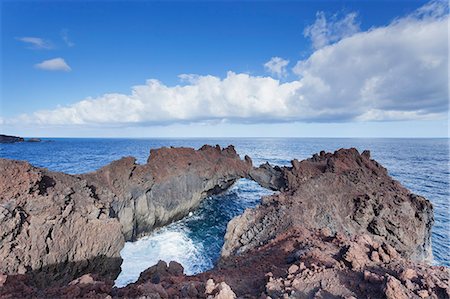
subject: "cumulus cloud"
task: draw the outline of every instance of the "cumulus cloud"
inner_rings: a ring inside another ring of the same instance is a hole
[[[432,12],[428,7],[424,15],[423,8],[413,14],[394,21],[387,26],[372,29],[366,32],[360,32],[314,52],[307,60],[299,61],[294,68],[294,72],[299,75],[303,84],[302,90],[307,98],[315,100],[311,102],[311,108],[322,109],[326,107],[330,109],[345,107],[349,108],[360,117],[365,115],[364,119],[384,119],[383,115],[400,115],[424,115],[448,111],[448,16],[439,4],[434,3]]]
[[[72,70],[68,64],[67,64],[63,58],[55,58],[53,59],[49,59],[37,64],[35,64],[35,67],[42,70],[55,71],[63,71],[67,72]]]
[[[106,94],[96,98],[88,98],[69,106],[27,114],[8,122],[64,125],[69,124],[133,124],[146,125],[182,122],[202,122],[227,120],[237,122],[278,122],[301,121],[314,122],[403,120],[410,119],[434,119],[446,116],[448,109],[448,19],[447,10],[442,10],[440,5],[433,3],[410,15],[396,20],[384,27],[374,28],[368,31],[355,33],[317,50],[308,58],[297,63],[293,70],[299,77],[291,82],[283,82],[271,77],[230,72],[223,78],[208,75],[180,74],[181,85],[169,86],[155,79],[149,80],[143,85],[134,86],[129,94],[116,93]]]
[[[53,46],[50,41],[48,41],[44,39],[36,37],[18,37],[16,39],[27,44],[33,49],[51,49],[54,47]]]
[[[286,71],[287,66],[289,63],[289,61],[279,57],[272,57],[269,61],[264,64],[264,68],[270,73],[278,78],[283,77],[287,75],[287,69]]]

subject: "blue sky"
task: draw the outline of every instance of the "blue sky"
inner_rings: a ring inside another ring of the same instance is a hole
[[[70,1],[3,1],[1,7],[2,69],[1,118],[4,133],[34,136],[113,136],[121,137],[232,136],[403,137],[447,137],[448,90],[443,90],[443,82],[448,84],[448,74],[443,73],[442,65],[446,64],[442,43],[432,46],[442,51],[422,48],[420,39],[447,39],[438,23],[448,17],[448,11],[438,13],[440,2],[433,2],[427,15],[416,12],[430,3],[423,1],[352,1],[232,2]],[[385,69],[374,68],[378,63],[355,62],[356,71],[340,63],[350,57],[371,57],[386,40],[382,49],[398,49],[398,56],[379,60],[387,64]],[[431,32],[408,38],[407,34],[416,32],[415,27]],[[426,58],[428,66],[418,69],[413,66]],[[392,91],[384,92],[387,79],[393,82]],[[365,78],[360,85],[354,83],[353,74]],[[326,70],[320,60],[324,52],[328,57]],[[404,36],[399,42],[391,39],[398,31]],[[416,46],[407,56],[400,51]],[[391,74],[391,78],[380,78],[380,74]],[[398,68],[394,66],[398,59],[403,59]],[[348,48],[348,56],[338,56]],[[195,74],[180,79],[179,74]],[[350,94],[361,94],[361,96],[349,99]],[[371,43],[357,53],[351,52]],[[423,81],[434,76],[440,80]],[[372,32],[380,27],[380,35]],[[342,74],[335,70],[344,67]],[[159,83],[147,82],[155,78]]]

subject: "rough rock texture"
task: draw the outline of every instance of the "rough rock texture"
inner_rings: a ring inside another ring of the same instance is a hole
[[[333,234],[328,230],[314,230],[303,228],[296,229],[290,228],[264,245],[248,251],[241,255],[224,258],[213,270],[194,276],[183,276],[183,268],[177,262],[166,263],[162,261],[143,272],[137,282],[120,289],[112,288],[112,281],[102,280],[95,276],[85,275],[62,287],[36,288],[25,274],[0,278],[4,285],[0,289],[0,297],[4,298],[29,297],[46,298],[72,298],[76,297],[95,298],[123,297],[130,298],[290,298],[385,298],[393,299],[406,298],[449,298],[449,269],[445,267],[430,266],[405,260],[390,244],[376,242],[368,235],[348,237],[342,234]]]
[[[280,182],[281,173],[286,184],[280,184],[283,192],[263,199],[263,204],[255,209],[248,210],[242,215],[233,219],[228,226],[222,255],[238,254],[264,243],[293,226],[301,226],[311,228],[328,228],[332,233],[341,232],[349,236],[361,234],[368,234],[378,241],[384,241],[395,248],[405,257],[418,261],[431,261],[431,228],[434,222],[432,204],[423,197],[411,193],[388,175],[387,170],[375,161],[370,159],[370,153],[366,150],[360,155],[356,149],[341,149],[332,154],[323,152],[301,162],[293,159],[291,167],[284,167],[268,172],[269,176],[275,172]]]
[[[429,259],[431,227],[433,223],[432,205],[426,199],[411,193],[389,177],[386,170],[370,158],[370,152],[358,153],[355,149],[339,150],[333,154],[323,152],[301,162],[294,160],[291,167],[272,167],[268,164],[251,169],[251,159],[240,160],[233,148],[222,149],[206,146],[197,151],[190,149],[162,149],[152,152],[146,165],[136,165],[134,158],[124,158],[90,174],[71,176],[35,168],[24,162],[1,160],[0,195],[0,258],[1,262],[0,277],[0,298],[121,298],[369,298],[449,298],[449,268],[430,266],[416,261]],[[193,276],[185,276],[181,264],[160,262],[141,273],[138,281],[123,288],[114,288],[112,279],[116,275],[118,254],[125,238],[131,239],[183,215],[196,206],[203,197],[222,191],[239,177],[248,177],[280,193],[264,198],[261,205],[235,218],[229,223],[221,259],[212,270]],[[60,280],[60,285],[51,285],[54,280]]]
[[[54,172],[32,166],[25,162],[0,159],[0,273],[13,274],[33,273],[36,280],[65,283],[85,273],[93,273],[112,279],[119,274],[121,261],[120,252],[125,240],[130,240],[155,228],[185,216],[207,196],[225,190],[237,179],[245,176],[251,167],[251,163],[241,160],[232,146],[224,149],[218,147],[204,146],[198,151],[188,148],[163,148],[151,151],[148,161],[145,165],[137,165],[134,158],[128,157],[114,162],[93,173],[77,176]]]
[[[248,175],[249,179],[256,181],[260,185],[265,188],[277,191],[280,190],[284,190],[286,187],[286,181],[284,177],[282,169],[278,166],[272,167],[269,163],[261,164],[258,168],[253,168]]]
[[[106,188],[112,192],[116,198],[113,203],[113,209],[122,225],[124,235],[127,240],[132,240],[170,222],[181,218],[198,206],[202,199],[210,195],[219,193],[227,189],[238,179],[244,177],[252,167],[251,162],[242,161],[232,146],[222,149],[218,146],[214,147],[206,145],[196,151],[191,148],[162,148],[155,150],[151,150],[147,164],[137,165],[134,158],[130,157],[123,158],[110,164],[93,173],[80,176],[98,188]]]
[[[59,281],[66,282],[84,273],[94,272],[113,279],[120,271],[121,258],[119,253],[124,243],[120,223],[115,219],[110,218],[110,206],[95,193],[95,189],[84,180],[66,174],[53,172],[33,167],[26,162],[15,161],[0,159],[0,273],[9,273],[20,274],[32,272],[36,279],[45,283],[49,281]]]
[[[8,143],[23,142],[24,140],[24,138],[15,136],[6,135],[0,134],[0,143]]]

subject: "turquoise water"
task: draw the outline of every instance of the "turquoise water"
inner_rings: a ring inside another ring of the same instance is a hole
[[[304,159],[321,150],[332,151],[341,148],[355,147],[359,150],[370,149],[373,157],[384,165],[393,177],[415,193],[425,196],[434,204],[435,220],[432,238],[435,264],[450,266],[449,205],[449,139],[353,139],[273,138],[229,138],[227,139],[54,139],[50,142],[6,144],[0,145],[0,157],[25,160],[37,166],[75,174],[94,170],[112,161],[125,156],[135,156],[139,163],[145,163],[150,149],[165,146],[185,146],[198,148],[205,144],[234,145],[241,156],[247,154],[252,158],[255,165],[268,161],[273,164],[289,165],[292,158]],[[262,195],[270,194],[270,192],[247,180],[241,180],[224,194],[207,199],[193,214],[134,243],[127,243],[121,254],[124,259],[122,272],[117,281],[117,285],[123,285],[136,279],[141,271],[159,260],[177,260],[183,264],[189,274],[205,271],[213,266],[219,255],[228,221],[248,208],[257,205]]]

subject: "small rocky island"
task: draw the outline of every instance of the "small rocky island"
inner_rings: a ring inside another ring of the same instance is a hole
[[[9,143],[28,142],[41,142],[41,139],[39,138],[30,138],[26,139],[22,137],[7,135],[0,134],[0,144],[3,143]]]
[[[222,148],[205,145],[198,150],[187,148],[163,148],[151,150],[147,163],[139,165],[133,157],[125,157],[94,172],[80,175],[70,175],[35,167],[26,162],[0,159],[0,274],[0,297],[13,298],[109,298],[113,297],[142,298],[427,298],[449,298],[449,268],[431,265],[431,230],[433,223],[433,206],[428,200],[409,191],[389,176],[387,170],[371,158],[368,150],[360,153],[355,149],[341,149],[333,153],[322,152],[302,161],[293,160],[291,167],[273,167],[267,163],[255,168],[250,157],[240,158],[233,147]],[[264,187],[277,191],[274,195],[264,197],[258,207],[247,210],[228,224],[221,259],[212,270],[193,276],[185,276],[181,264],[160,262],[141,273],[138,281],[123,288],[113,288],[113,281],[120,272],[121,259],[120,253],[125,241],[136,239],[185,216],[199,205],[204,198],[224,191],[240,178],[252,179]]]
[[[9,143],[24,142],[25,140],[24,138],[16,136],[13,136],[0,134],[0,143]]]

